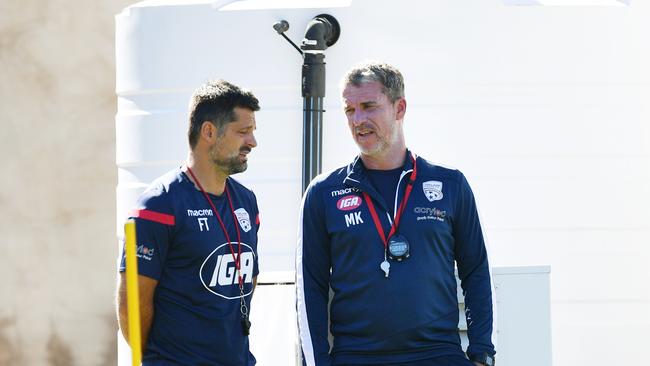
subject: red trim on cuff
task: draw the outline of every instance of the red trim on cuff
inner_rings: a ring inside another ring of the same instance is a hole
[[[256,220],[255,221],[257,226],[261,225],[260,224],[259,212],[256,216]]]
[[[175,217],[172,215],[165,214],[153,211],[147,210],[134,210],[130,212],[130,217],[143,219],[171,226],[175,225]]]

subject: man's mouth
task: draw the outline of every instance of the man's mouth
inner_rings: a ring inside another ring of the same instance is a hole
[[[364,123],[355,127],[355,134],[359,137],[364,138],[376,133],[375,129],[373,125],[369,123]]]
[[[251,149],[249,148],[241,148],[239,152],[239,160],[240,158],[242,162],[244,162],[248,160],[248,156],[247,156],[251,151]]]

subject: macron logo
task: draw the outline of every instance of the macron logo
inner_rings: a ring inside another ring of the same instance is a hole
[[[204,216],[213,216],[213,213],[211,209],[204,209],[196,210],[188,209],[187,211],[187,215],[191,217]]]
[[[338,190],[335,190],[331,192],[331,196],[334,197],[343,195],[348,194],[353,192],[357,192],[361,191],[357,188],[355,187],[349,187],[351,188],[346,188]]]
[[[354,210],[360,206],[362,202],[360,197],[356,195],[349,195],[339,199],[337,202],[337,207],[339,210],[346,211]]]

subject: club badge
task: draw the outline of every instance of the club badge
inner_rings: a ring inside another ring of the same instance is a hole
[[[252,228],[249,215],[247,211],[243,208],[240,208],[234,211],[234,212],[239,222],[240,226],[244,231],[245,232],[249,232]]]
[[[442,189],[443,183],[439,181],[427,181],[423,183],[423,190],[426,197],[430,202],[441,200],[443,197]]]

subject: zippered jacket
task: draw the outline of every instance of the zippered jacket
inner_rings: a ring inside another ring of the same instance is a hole
[[[468,354],[496,353],[492,342],[493,324],[493,295],[488,259],[475,202],[470,186],[461,172],[434,165],[419,156],[414,160],[408,150],[402,172],[395,191],[395,197],[381,197],[368,181],[365,168],[359,156],[347,166],[319,176],[312,181],[303,198],[300,217],[296,262],[297,309],[304,364],[320,366],[348,364],[366,364],[407,362],[462,353],[458,331],[459,311],[455,273],[456,266],[465,298],[469,343]],[[410,257],[402,261],[389,260],[390,269],[388,278],[379,267],[385,257],[384,245],[373,220],[363,193],[368,193],[384,231],[387,235],[395,216],[386,200],[394,199],[395,212],[403,199],[407,184],[413,175],[414,161],[417,167],[417,173],[398,228],[398,233],[408,239]],[[328,338],[330,332],[333,339],[331,350]]]

